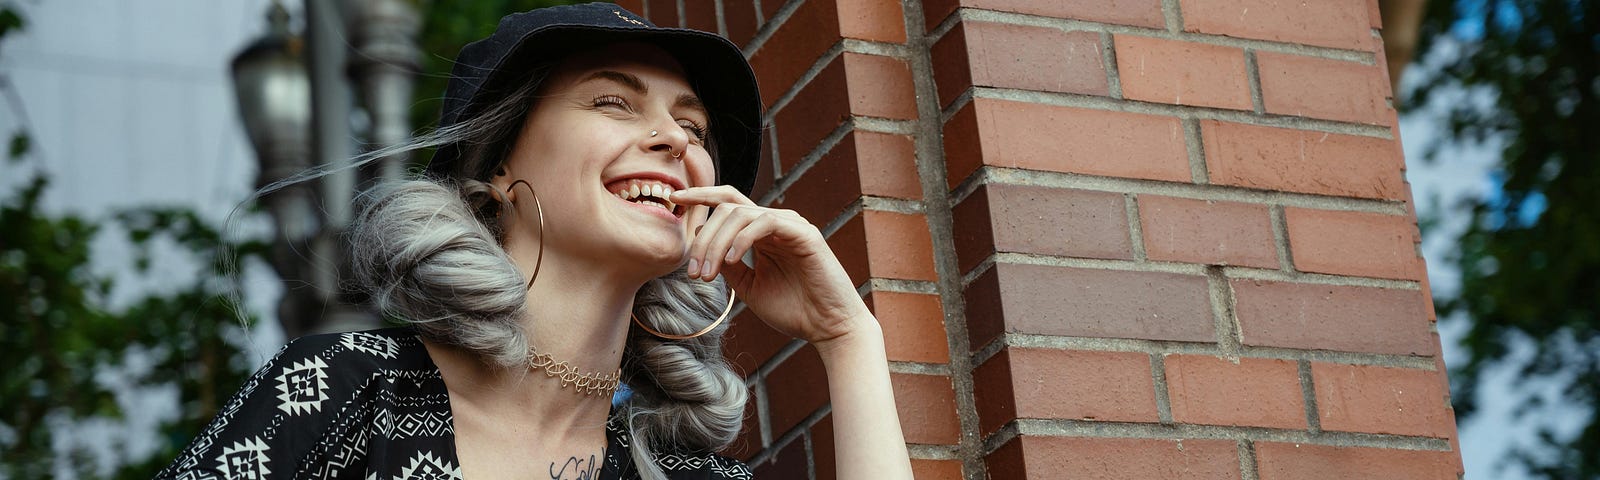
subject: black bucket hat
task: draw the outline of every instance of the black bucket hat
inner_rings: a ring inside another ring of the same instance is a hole
[[[659,27],[612,3],[592,3],[545,8],[503,16],[495,32],[486,38],[467,44],[458,55],[445,91],[440,127],[447,127],[472,116],[518,86],[512,83],[525,77],[532,67],[549,63],[577,50],[620,41],[636,41],[658,46],[676,58],[685,71],[690,84],[710,113],[710,131],[718,149],[717,170],[720,183],[731,185],[747,195],[751,193],[759,163],[761,103],[755,76],[739,48],[721,36],[697,30]],[[481,172],[458,172],[459,149],[453,143],[439,147],[426,170],[436,176],[468,175],[479,180],[486,178],[495,165],[485,165]]]

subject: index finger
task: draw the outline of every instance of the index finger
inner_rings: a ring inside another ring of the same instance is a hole
[[[757,204],[733,187],[726,185],[705,187],[693,187],[675,191],[669,196],[668,200],[680,205],[700,205],[715,206],[729,203],[753,206]]]

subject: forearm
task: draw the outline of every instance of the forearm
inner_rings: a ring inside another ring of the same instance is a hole
[[[835,441],[837,476],[841,479],[912,479],[908,455],[894,400],[881,327],[874,318],[866,317],[847,335],[816,344],[826,369],[831,399]]]

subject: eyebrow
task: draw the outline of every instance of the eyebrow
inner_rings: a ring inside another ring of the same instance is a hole
[[[627,73],[609,70],[601,70],[591,74],[580,83],[596,80],[607,80],[621,84],[642,95],[647,95],[649,90],[647,85],[637,76]],[[674,107],[698,110],[705,114],[710,114],[703,102],[696,96],[690,93],[685,93],[678,96],[674,102]]]

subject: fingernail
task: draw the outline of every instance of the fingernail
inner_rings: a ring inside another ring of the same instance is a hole
[[[697,276],[699,272],[699,268],[698,261],[692,257],[688,262],[686,274],[691,277]]]
[[[730,263],[738,259],[738,257],[734,251],[729,251],[725,258],[725,263]]]

